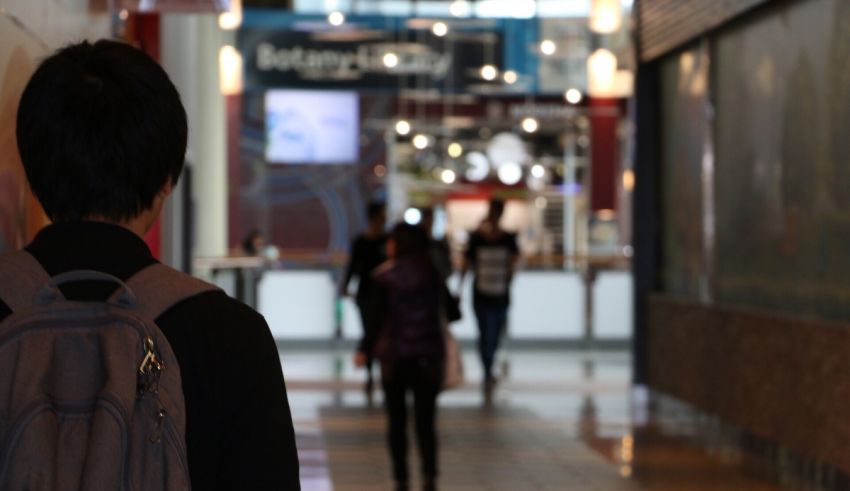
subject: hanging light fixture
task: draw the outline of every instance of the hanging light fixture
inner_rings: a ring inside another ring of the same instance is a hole
[[[604,49],[598,49],[590,55],[587,62],[588,84],[588,93],[593,96],[600,97],[609,97],[614,95],[616,86],[617,60],[613,53]]]
[[[227,96],[241,94],[243,89],[243,82],[242,78],[243,66],[243,59],[240,53],[232,46],[226,45],[221,47],[219,54],[219,72],[220,90],[222,94]]]
[[[593,0],[589,20],[589,25],[591,30],[597,33],[604,34],[609,34],[617,31],[620,27],[622,23],[622,9],[621,0]]]
[[[242,23],[243,16],[242,13],[242,4],[241,0],[230,0],[230,8],[226,11],[221,13],[218,19],[219,25],[222,30],[236,30]]]

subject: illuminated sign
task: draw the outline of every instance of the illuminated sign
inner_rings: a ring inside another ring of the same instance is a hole
[[[440,90],[460,91],[471,85],[484,83],[477,72],[484,63],[497,63],[501,58],[501,43],[487,49],[480,40],[466,39],[455,41],[449,51],[441,38],[421,39],[417,42],[407,41],[403,35],[394,38],[393,33],[373,30],[363,39],[333,39],[316,32],[262,28],[244,29],[239,30],[237,47],[244,57],[246,89],[285,87],[312,88],[397,90],[399,86],[413,87],[422,86]]]

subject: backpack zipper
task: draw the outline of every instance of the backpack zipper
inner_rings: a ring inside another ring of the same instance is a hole
[[[163,362],[156,355],[153,337],[145,336],[143,343],[144,356],[138,370],[138,379],[137,386],[138,394],[141,395],[147,392],[155,394],[158,393],[160,377],[165,367]]]

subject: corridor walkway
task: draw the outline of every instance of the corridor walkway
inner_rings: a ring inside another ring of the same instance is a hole
[[[801,489],[777,484],[774,471],[717,442],[710,451],[684,438],[694,424],[684,413],[676,424],[676,436],[654,424],[644,404],[635,403],[630,386],[629,358],[626,353],[536,352],[509,352],[502,370],[507,373],[492,407],[483,407],[476,382],[479,376],[477,362],[472,353],[464,355],[468,385],[440,396],[441,489],[445,491],[645,491],[767,491]],[[370,408],[361,387],[363,373],[352,370],[348,353],[321,352],[282,352],[302,464],[302,480],[305,491],[366,491],[391,489],[389,461],[384,445],[384,422],[379,393]],[[411,443],[411,469],[416,476],[415,446]]]

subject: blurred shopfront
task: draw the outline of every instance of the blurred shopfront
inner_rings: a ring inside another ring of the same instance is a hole
[[[356,314],[347,300],[336,306],[335,283],[352,237],[366,225],[365,204],[372,199],[387,202],[389,221],[416,222],[421,208],[435,208],[434,235],[447,238],[458,261],[471,230],[478,226],[491,196],[508,200],[503,225],[518,234],[524,261],[516,283],[510,330],[516,339],[583,345],[599,341],[627,342],[631,333],[630,206],[634,177],[628,165],[631,139],[628,110],[633,59],[629,34],[629,7],[615,1],[619,24],[606,34],[593,33],[590,26],[591,2],[381,2],[295,3],[294,9],[257,8],[249,1],[239,11],[240,23],[222,37],[233,70],[236,87],[225,96],[227,117],[227,245],[232,252],[250,230],[260,230],[273,247],[256,294],[251,295],[279,338],[317,340],[359,336]],[[235,289],[241,262],[202,255],[195,263]],[[457,327],[460,337],[474,337],[472,309]]]

